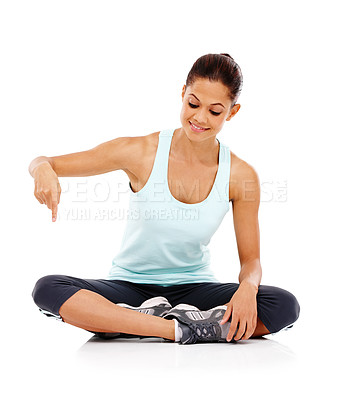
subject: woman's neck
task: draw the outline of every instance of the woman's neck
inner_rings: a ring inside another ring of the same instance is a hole
[[[171,151],[172,155],[179,161],[185,162],[189,164],[203,164],[207,166],[214,166],[218,163],[219,147],[219,143],[215,135],[205,140],[199,141],[193,141],[189,139],[183,129],[184,128],[179,128],[174,131],[173,136]]]

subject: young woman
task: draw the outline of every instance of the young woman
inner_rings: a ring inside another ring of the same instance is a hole
[[[182,91],[181,127],[162,131],[139,137],[119,137],[87,151],[52,157],[38,157],[31,162],[29,170],[35,182],[35,198],[52,210],[52,220],[55,221],[61,190],[58,177],[91,176],[121,169],[128,175],[130,188],[130,213],[120,251],[113,260],[111,269],[106,279],[84,279],[63,275],[48,275],[38,280],[32,293],[33,299],[43,313],[102,336],[113,337],[119,333],[129,335],[158,337],[182,343],[194,343],[200,341],[238,341],[273,333],[292,327],[299,315],[300,306],[293,294],[281,288],[259,284],[262,276],[258,219],[260,196],[259,178],[253,167],[230,151],[217,137],[225,122],[231,120],[241,108],[237,102],[242,86],[242,74],[239,66],[229,54],[207,54],[197,59],[190,71]],[[233,217],[241,268],[238,283],[220,283],[210,268],[209,243],[232,202]]]

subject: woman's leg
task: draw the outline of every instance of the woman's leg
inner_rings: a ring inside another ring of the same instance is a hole
[[[261,318],[257,317],[257,324],[254,332],[250,338],[254,338],[263,336],[271,333],[266,327],[260,319]]]
[[[62,275],[48,275],[38,280],[32,294],[35,303],[42,309],[61,317],[63,321],[70,324],[92,332],[119,332],[144,336],[162,337],[167,339],[174,340],[174,321],[168,320],[121,307],[112,302],[125,302],[138,307],[145,299],[152,296],[137,290],[131,282],[88,279],[83,279]]]
[[[146,336],[155,336],[174,340],[174,321],[170,321],[151,315],[145,314],[118,306],[97,293],[85,289],[81,289],[67,300],[61,307],[59,312],[64,321],[70,324],[86,330],[98,332],[118,332]]]
[[[271,333],[275,333],[291,325],[298,319],[300,311],[299,303],[293,294],[281,288],[267,285],[260,285],[257,295],[257,303],[258,313],[257,326],[252,337],[257,337]],[[207,310],[216,306],[228,303],[238,288],[240,284],[232,283],[198,283],[185,285],[168,287],[169,292],[165,294],[171,304],[176,305],[180,303],[192,304],[202,310]]]

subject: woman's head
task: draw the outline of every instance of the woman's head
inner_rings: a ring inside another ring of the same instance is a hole
[[[183,127],[193,135],[192,123],[207,130],[200,132],[206,138],[216,135],[222,128],[226,120],[230,120],[240,109],[240,105],[236,103],[242,88],[242,74],[240,68],[232,58],[226,54],[207,54],[196,60],[187,77],[186,83],[183,87],[182,94],[183,104],[181,114],[181,120]]]
[[[242,89],[243,79],[242,73],[240,68],[238,65],[230,55],[225,53],[219,54],[207,54],[197,59],[193,65],[186,79],[186,87],[191,86],[195,80],[199,78],[204,79],[209,79],[209,81],[214,82],[218,81],[225,85],[229,90],[229,95],[231,102],[231,108],[235,105]]]

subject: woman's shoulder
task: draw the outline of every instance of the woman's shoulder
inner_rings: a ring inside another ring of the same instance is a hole
[[[158,142],[158,136],[160,131],[138,136],[132,136],[124,137],[124,141],[128,149],[128,153],[126,161],[127,167],[125,172],[127,173],[131,181],[139,181],[144,175],[147,172],[152,168],[154,158],[157,150]]]
[[[158,141],[158,137],[160,133],[160,131],[157,131],[155,132],[143,135],[138,136],[130,137],[135,142],[137,146],[139,145],[143,146],[150,145],[157,145]]]
[[[245,193],[247,191],[257,190],[260,184],[258,175],[254,167],[231,151],[230,152],[230,190],[230,200],[234,200],[239,197],[241,193]]]
[[[119,138],[124,140],[125,145],[129,147],[129,151],[131,155],[132,160],[137,160],[135,159],[147,154],[152,151],[156,146],[157,149],[159,131],[155,132],[149,134],[137,136],[126,136]]]

